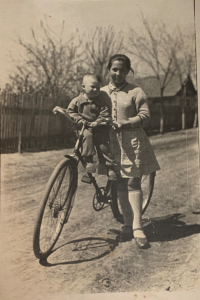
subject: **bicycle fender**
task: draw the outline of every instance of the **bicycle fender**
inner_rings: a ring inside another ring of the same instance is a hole
[[[73,164],[74,162],[77,166],[78,162],[77,159],[74,157],[70,155],[65,155],[66,158],[69,158],[72,162],[73,160]]]

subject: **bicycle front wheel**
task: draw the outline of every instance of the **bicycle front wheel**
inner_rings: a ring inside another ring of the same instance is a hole
[[[33,246],[34,253],[37,258],[46,258],[50,253],[58,239],[61,233],[62,229],[64,225],[67,221],[69,217],[73,205],[75,193],[77,186],[77,176],[78,178],[77,166],[75,162],[68,158],[65,158],[57,165],[52,174],[48,182],[43,196],[41,202],[41,204],[34,229]]]

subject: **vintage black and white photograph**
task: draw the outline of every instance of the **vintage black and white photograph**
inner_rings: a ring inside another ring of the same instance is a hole
[[[1,2],[0,14],[1,18],[0,35],[1,42],[0,59],[1,70],[0,87],[1,129],[1,255],[0,298],[5,300],[76,299],[200,299],[200,193],[198,105],[196,8],[200,6],[199,1],[186,0],[8,0]]]

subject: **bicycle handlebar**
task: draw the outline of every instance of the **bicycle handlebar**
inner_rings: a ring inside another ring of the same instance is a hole
[[[70,121],[76,125],[78,124],[74,121],[72,119],[66,111],[66,110],[62,108],[57,106],[57,107],[54,108],[53,111],[54,114],[60,113],[61,114],[68,118]],[[83,124],[82,129],[81,127],[81,132],[83,132],[86,127],[91,127],[87,125],[87,121],[86,120]],[[104,125],[102,126],[108,125],[108,123],[104,121],[104,122],[101,123],[96,126],[99,126]]]
[[[76,124],[71,118],[67,112],[66,111],[66,110],[60,107],[55,107],[53,110],[54,115],[55,114],[59,113],[63,115],[71,121],[72,123]],[[55,109],[56,108],[56,111]]]

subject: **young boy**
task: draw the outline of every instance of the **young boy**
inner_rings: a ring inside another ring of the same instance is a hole
[[[82,88],[83,92],[77,97],[72,100],[66,110],[63,109],[77,125],[77,128],[80,129],[85,121],[87,121],[87,126],[84,131],[83,144],[82,155],[86,163],[86,171],[89,173],[95,173],[96,171],[95,167],[93,163],[93,157],[96,153],[95,146],[97,151],[100,163],[106,165],[108,172],[108,177],[113,180],[117,177],[114,171],[114,167],[116,164],[111,153],[109,143],[109,131],[107,125],[103,125],[102,123],[107,124],[111,121],[110,113],[107,107],[99,97],[101,80],[100,77],[94,74],[87,74],[83,77]],[[59,111],[60,107],[55,107],[53,112]]]

